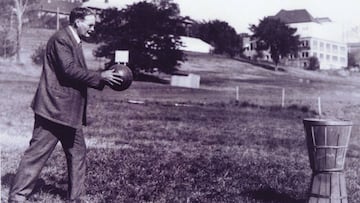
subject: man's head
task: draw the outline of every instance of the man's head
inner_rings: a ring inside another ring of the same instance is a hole
[[[91,9],[83,7],[77,7],[72,10],[70,14],[70,25],[74,27],[81,38],[85,37],[86,38],[90,37],[91,33],[94,32],[94,29],[96,18],[95,14]]]

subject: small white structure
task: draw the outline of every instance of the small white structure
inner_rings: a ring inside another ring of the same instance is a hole
[[[211,53],[214,49],[214,47],[200,39],[191,37],[181,36],[180,39],[182,42],[183,46],[179,48],[181,49],[180,50],[193,52],[204,53]]]
[[[190,88],[199,88],[200,86],[200,76],[195,74],[190,73],[189,75],[185,76],[175,75],[171,76],[171,86],[185,87]]]
[[[129,58],[129,51],[127,50],[116,50],[115,53],[115,62],[118,63],[122,63],[127,64],[129,61],[128,62]]]

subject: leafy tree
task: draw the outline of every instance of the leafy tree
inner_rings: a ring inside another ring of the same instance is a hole
[[[183,60],[183,52],[177,48],[182,44],[177,33],[182,29],[181,22],[177,5],[171,2],[166,5],[166,1],[159,5],[155,4],[163,2],[149,3],[144,1],[129,6],[123,10],[111,9],[104,10],[100,15],[101,21],[96,27],[97,38],[102,44],[95,51],[95,56],[111,58],[114,62],[114,54],[115,50],[129,50],[129,65],[135,73],[141,70],[152,71],[156,68],[161,72],[170,73],[175,70],[178,62]]]
[[[219,54],[228,54],[231,58],[238,54],[242,53],[242,41],[240,35],[238,35],[233,27],[232,27],[226,22],[218,20],[212,20],[214,21],[204,22],[193,25],[193,32],[195,36],[214,46],[214,53]]]
[[[162,10],[166,10],[169,14],[171,16],[179,16],[180,14],[180,10],[177,4],[172,0],[152,0],[153,4],[154,4],[159,8]]]
[[[285,57],[291,53],[297,53],[300,43],[298,34],[295,36],[296,28],[292,28],[288,26],[284,23],[278,19],[273,18],[269,17],[266,17],[260,21],[259,25],[251,25],[250,29],[253,33],[254,38],[258,39],[257,45],[256,49],[260,51],[263,50],[269,50],[271,55],[272,59],[277,66],[281,57]]]

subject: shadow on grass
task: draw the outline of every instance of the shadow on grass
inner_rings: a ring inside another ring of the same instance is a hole
[[[270,188],[262,188],[262,189],[251,191],[246,192],[248,196],[249,196],[255,199],[267,202],[271,202],[288,203],[304,203],[307,201],[304,199],[295,199],[290,196],[287,194],[283,194],[276,191]]]
[[[59,196],[62,199],[66,199],[67,195],[67,191],[61,188],[55,187],[54,185],[46,184],[44,180],[40,178],[36,182],[35,187],[30,196],[34,196],[34,194],[36,194],[40,192],[50,194],[55,196]],[[16,174],[8,173],[1,177],[1,182],[2,186],[5,186],[10,188],[12,184]],[[35,198],[37,197],[31,197],[31,199]]]
[[[156,76],[148,74],[141,73],[137,75],[135,79],[137,81],[151,82],[155,83],[166,84],[170,84],[170,81],[168,80],[166,80]]]
[[[285,69],[281,67],[276,67],[275,64],[269,62],[263,61],[257,61],[244,58],[235,58],[235,60],[248,63],[253,65],[256,66],[269,70],[274,71],[276,70],[277,71],[285,72]]]

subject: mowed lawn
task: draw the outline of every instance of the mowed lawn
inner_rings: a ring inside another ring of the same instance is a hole
[[[108,88],[103,91],[89,90],[89,126],[84,127],[88,148],[87,201],[92,202],[210,202],[218,203],[226,202],[254,202],[258,203],[279,202],[288,203],[305,202],[311,179],[311,170],[309,166],[302,119],[310,117],[318,117],[317,99],[321,97],[323,118],[338,118],[352,120],[354,125],[345,167],[349,202],[360,202],[360,185],[359,172],[360,142],[358,132],[360,97],[357,92],[360,86],[357,75],[346,76],[332,72],[305,72],[290,67],[283,72],[275,72],[218,56],[189,54],[187,62],[182,65],[182,70],[201,75],[201,89],[193,89],[175,87],[165,84],[135,81],[128,91],[115,92]],[[31,136],[33,116],[29,106],[37,84],[39,69],[33,65],[15,66],[3,62],[0,67],[1,100],[0,113],[1,163],[1,201],[6,202],[9,185],[12,180],[20,158],[26,147]],[[66,196],[66,166],[64,157],[60,145],[50,158],[41,175],[32,202],[63,202]],[[282,87],[286,90],[285,108],[280,108]],[[96,69],[100,63],[91,58],[88,62],[90,68]],[[239,90],[239,101],[235,100],[237,86]]]

